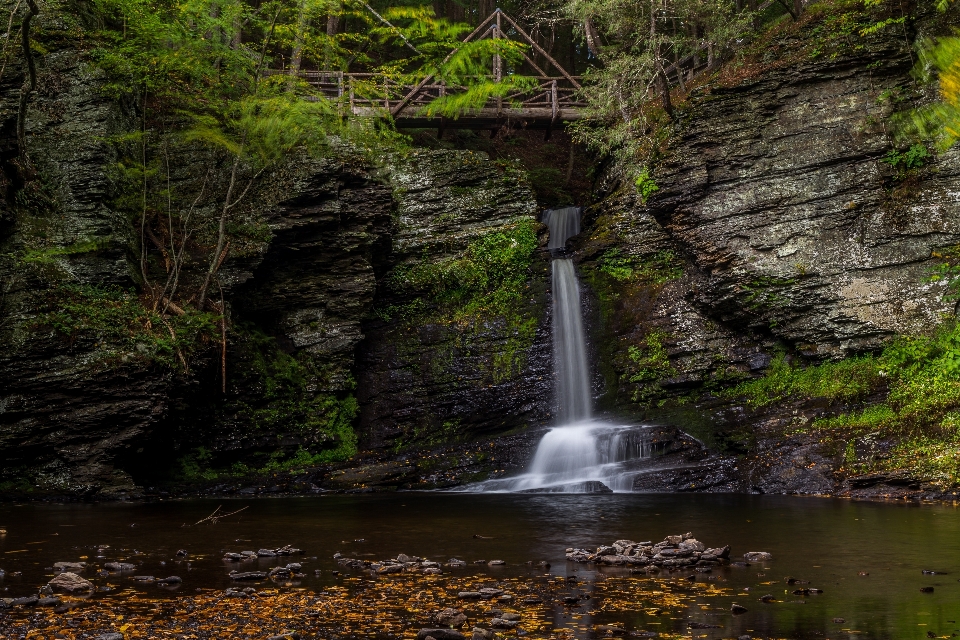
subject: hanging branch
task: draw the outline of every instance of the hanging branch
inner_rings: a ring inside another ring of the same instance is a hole
[[[237,151],[235,152],[227,190],[219,220],[217,246],[211,257],[211,262],[198,295],[198,309],[203,310],[206,302],[207,295],[212,279],[217,273],[226,256],[229,246],[226,240],[226,221],[230,210],[244,198],[252,186],[267,167],[262,167],[249,181],[241,194],[234,199],[234,193],[237,186],[237,177],[247,140],[246,130],[241,138]],[[273,36],[280,9],[273,16],[269,30],[264,40],[254,74],[251,95],[255,94],[258,90],[260,77],[262,72],[268,46]]]

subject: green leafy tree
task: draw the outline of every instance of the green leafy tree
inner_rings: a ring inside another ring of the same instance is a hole
[[[586,114],[588,118],[574,127],[575,136],[603,154],[611,154],[637,169],[634,181],[654,162],[658,151],[665,141],[665,128],[673,118],[674,107],[671,96],[671,82],[676,81],[683,92],[685,79],[677,63],[686,57],[705,58],[707,71],[715,70],[722,51],[752,28],[753,15],[734,0],[673,0],[636,2],[625,0],[570,0],[566,5],[566,15],[583,25],[586,41],[599,60],[601,66],[587,71],[583,95],[587,102]]]

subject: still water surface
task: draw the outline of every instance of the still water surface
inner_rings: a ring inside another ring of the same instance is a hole
[[[708,546],[731,545],[733,556],[749,551],[770,551],[775,559],[762,565],[725,568],[697,580],[711,579],[731,593],[669,620],[652,620],[640,611],[611,617],[629,629],[684,630],[689,620],[721,624],[721,629],[694,630],[693,637],[726,638],[748,633],[756,637],[811,638],[928,638],[960,633],[960,512],[953,506],[862,503],[831,499],[733,495],[627,494],[606,495],[509,495],[400,493],[387,495],[332,495],[308,498],[173,501],[148,504],[0,505],[0,560],[7,577],[0,580],[0,598],[33,594],[53,574],[45,568],[57,561],[107,562],[121,559],[139,564],[136,575],[180,575],[184,581],[177,592],[138,584],[126,577],[97,578],[91,569],[85,574],[98,585],[116,588],[94,597],[114,597],[121,589],[135,588],[160,597],[188,594],[198,589],[236,586],[226,574],[239,566],[222,562],[222,552],[294,545],[306,553],[283,561],[303,561],[306,577],[298,586],[316,591],[341,580],[333,553],[374,560],[405,553],[443,562],[454,557],[468,561],[502,559],[506,567],[469,566],[451,571],[509,577],[542,576],[545,571],[525,563],[550,562],[549,573],[594,581],[609,575],[629,575],[628,570],[565,562],[565,547],[593,548],[620,539],[660,541],[664,536],[690,531]],[[791,595],[785,576],[807,580],[825,593],[804,598]],[[216,524],[192,525],[222,504],[226,512],[247,507],[242,513]],[[728,612],[732,601],[748,606],[748,613],[734,617]],[[263,558],[242,568],[267,568],[281,562]],[[757,599],[768,592],[780,601],[765,605]],[[176,561],[177,549],[189,550],[188,561]],[[97,557],[97,545],[110,547]],[[922,570],[945,572],[923,576]],[[919,591],[932,585],[932,594]]]

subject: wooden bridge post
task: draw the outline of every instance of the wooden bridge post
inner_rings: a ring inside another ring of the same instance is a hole
[[[493,60],[493,73],[495,82],[500,82],[502,78],[502,60],[500,54],[496,53]],[[499,10],[497,10],[496,17],[496,25],[493,31],[493,39],[501,39],[501,15]]]
[[[551,99],[552,107],[551,111],[552,115],[551,122],[555,122],[557,119],[559,114],[558,95],[558,90],[557,81],[553,80],[551,84]]]
[[[438,128],[438,132],[437,139],[440,140],[443,138],[446,120],[442,115],[440,118],[440,124]],[[439,85],[438,94],[440,98],[444,97],[446,92],[445,89],[445,85],[441,79]]]
[[[494,75],[494,79],[496,83],[500,83],[502,79],[502,60],[500,55],[497,52],[494,56],[494,67],[493,71]],[[496,25],[494,29],[493,36],[494,39],[500,39],[502,26],[501,21],[501,13],[498,8],[496,11]],[[502,97],[498,96],[497,99],[497,112],[498,118],[502,110]]]
[[[559,115],[558,94],[557,80],[552,80],[550,85],[551,105],[551,119],[547,126],[544,137],[544,141],[549,140],[552,134],[552,130],[557,121]]]

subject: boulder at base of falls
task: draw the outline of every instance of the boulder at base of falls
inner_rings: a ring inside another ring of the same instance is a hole
[[[70,593],[81,591],[90,591],[94,590],[94,585],[89,581],[71,572],[63,572],[49,581],[48,585],[55,591]]]
[[[772,560],[772,555],[768,552],[748,552],[743,555],[744,560],[747,562],[759,562]]]
[[[599,481],[585,481],[524,490],[517,493],[599,493],[608,494],[613,492],[608,486]]]

